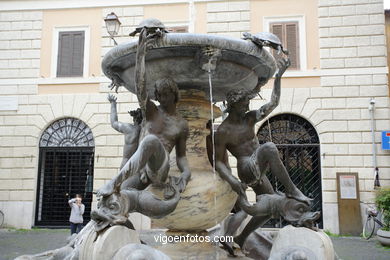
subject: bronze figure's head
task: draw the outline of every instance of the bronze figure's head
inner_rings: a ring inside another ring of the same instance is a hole
[[[128,111],[128,112],[133,118],[133,122],[136,124],[140,125],[141,124],[143,119],[142,114],[142,112],[140,108],[137,108],[139,109]]]
[[[243,112],[245,112],[249,110],[249,101],[254,97],[253,93],[244,89],[236,89],[228,92],[226,97],[227,103],[227,107],[226,112],[230,113],[233,110]]]
[[[169,78],[162,78],[164,79],[157,80],[155,84],[155,95],[156,99],[160,102],[160,104],[164,106],[165,105],[174,102],[175,104],[178,102],[179,98],[179,91],[176,83],[173,79]]]

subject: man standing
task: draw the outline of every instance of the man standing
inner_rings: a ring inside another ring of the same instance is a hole
[[[79,233],[81,231],[83,222],[83,216],[85,208],[84,204],[82,204],[82,197],[80,194],[76,194],[75,198],[72,199],[68,201],[68,203],[71,208],[71,214],[69,220],[70,221],[71,235],[75,233]]]

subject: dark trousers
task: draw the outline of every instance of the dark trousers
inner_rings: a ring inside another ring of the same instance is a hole
[[[70,222],[71,235],[75,233],[79,233],[81,231],[82,227],[82,223],[74,223]]]

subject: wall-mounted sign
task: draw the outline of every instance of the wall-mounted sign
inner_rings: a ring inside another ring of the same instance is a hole
[[[390,150],[390,131],[382,131],[382,149],[385,150]]]
[[[339,178],[340,178],[339,182],[340,188],[340,199],[357,199],[357,192],[356,183],[356,179],[354,175],[340,175]]]
[[[0,96],[0,111],[18,110],[18,98],[14,96]]]
[[[339,222],[340,234],[357,235],[361,234],[362,226],[362,222],[360,205],[359,186],[359,180],[358,173],[351,172],[347,172],[343,173],[338,172],[336,173],[337,179],[337,194]]]

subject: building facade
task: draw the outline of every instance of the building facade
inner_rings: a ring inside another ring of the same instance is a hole
[[[335,233],[339,232],[337,184],[336,173],[358,173],[362,217],[366,206],[374,200],[374,161],[378,167],[382,186],[390,185],[390,152],[381,149],[381,131],[390,130],[390,111],[386,53],[385,20],[382,0],[300,0],[296,1],[280,0],[221,1],[217,0],[155,0],[131,1],[113,0],[104,4],[100,1],[59,1],[0,1],[0,209],[4,212],[6,226],[25,228],[39,225],[56,226],[63,218],[62,202],[75,193],[83,192],[88,203],[94,200],[91,193],[116,174],[122,158],[123,136],[111,128],[109,119],[110,107],[107,97],[109,81],[102,73],[100,66],[103,55],[115,45],[108,35],[103,19],[111,12],[115,12],[122,24],[115,40],[119,43],[131,40],[128,35],[144,18],[157,17],[171,30],[222,35],[238,38],[245,32],[271,31],[280,37],[291,54],[292,66],[286,73],[282,81],[282,95],[280,104],[266,121],[258,123],[256,130],[260,139],[274,140],[287,158],[297,158],[287,163],[290,173],[297,168],[315,172],[316,181],[309,183],[308,194],[314,197],[323,213],[323,227]],[[127,111],[139,107],[135,96],[121,88],[118,95],[119,121],[132,122]],[[252,99],[251,108],[258,108],[269,100],[273,79],[260,92],[262,98]],[[369,107],[371,99],[375,98],[374,119],[374,146],[371,132],[372,128]],[[145,228],[150,227],[150,220],[135,215],[136,225]],[[284,130],[291,138],[278,138]],[[307,138],[297,138],[306,133]],[[249,193],[251,200],[255,199],[253,194]],[[374,147],[377,154],[373,159]],[[311,166],[298,166],[306,163]]]

